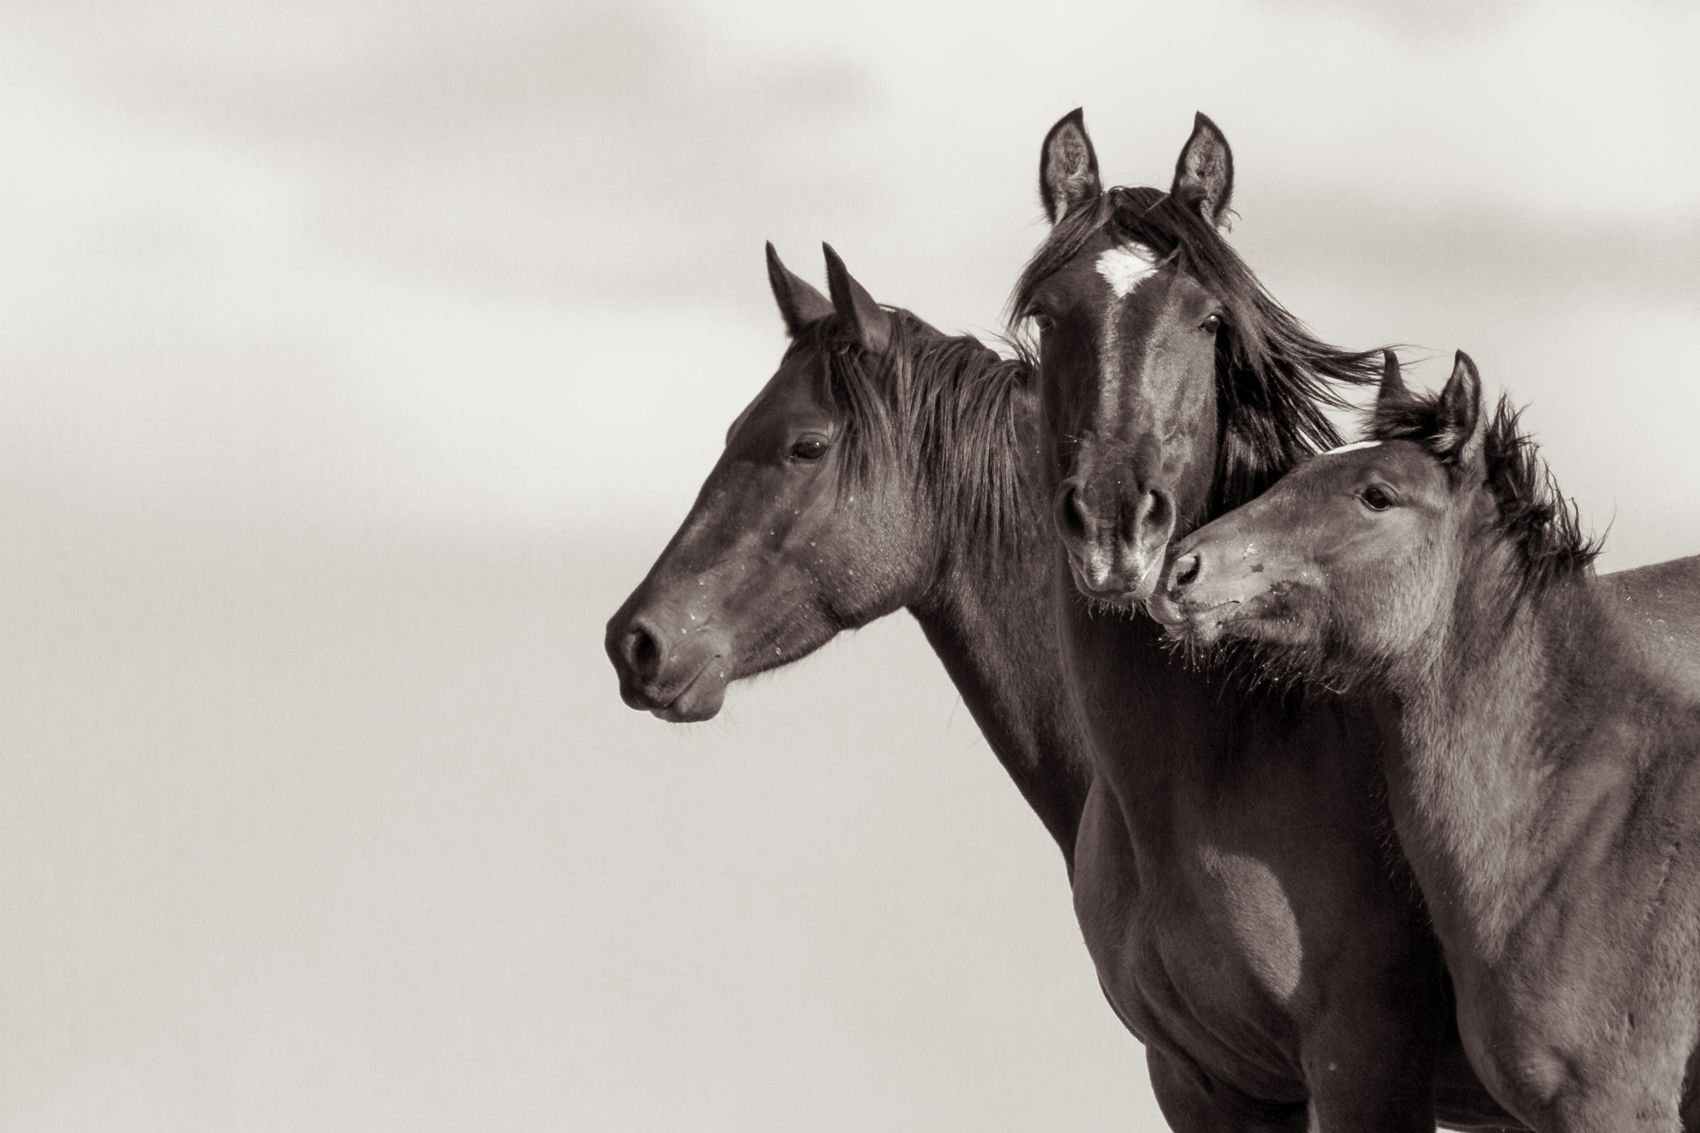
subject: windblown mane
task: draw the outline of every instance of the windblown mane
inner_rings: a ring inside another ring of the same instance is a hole
[[[1583,574],[1601,551],[1600,541],[1583,533],[1575,501],[1563,497],[1550,470],[1539,457],[1537,446],[1520,425],[1520,411],[1502,394],[1485,434],[1482,455],[1488,488],[1495,500],[1497,533],[1517,551],[1520,574],[1516,585],[1519,594],[1539,595],[1558,580]],[[1442,432],[1439,413],[1439,395],[1408,391],[1381,398],[1371,414],[1369,435],[1378,440],[1408,439],[1428,445]]]
[[[1379,378],[1380,351],[1350,352],[1322,342],[1265,290],[1256,276],[1211,225],[1188,204],[1153,188],[1115,188],[1065,214],[1019,277],[1009,310],[1015,321],[1029,314],[1039,285],[1074,258],[1095,233],[1108,232],[1119,244],[1136,243],[1154,251],[1164,263],[1174,263],[1220,301],[1228,314],[1218,348],[1217,374],[1220,440],[1211,514],[1219,514],[1254,498],[1306,455],[1338,446],[1341,437],[1323,410],[1348,407],[1340,386],[1363,386]]]
[[[893,327],[887,350],[876,354],[861,348],[836,316],[821,320],[800,331],[791,350],[813,350],[824,358],[824,395],[844,413],[844,474],[865,487],[891,462],[909,460],[917,471],[916,486],[936,514],[946,547],[978,555],[995,555],[999,561],[1013,562],[1034,521],[1019,399],[1031,376],[1025,361],[1004,359],[974,336],[944,336],[906,310],[887,308]]]

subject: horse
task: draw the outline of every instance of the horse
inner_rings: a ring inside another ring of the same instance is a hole
[[[766,270],[790,343],[771,379],[732,424],[724,449],[687,516],[648,574],[608,623],[605,644],[626,704],[674,722],[707,719],[720,708],[728,682],[791,663],[839,634],[904,608],[915,618],[997,757],[1060,850],[1073,877],[1079,819],[1093,783],[1045,606],[1048,522],[1032,491],[1031,383],[1025,362],[1005,359],[972,336],[946,336],[909,311],[877,304],[829,246],[825,250],[830,299],[787,269],[769,243]]]
[[[1080,861],[1132,847],[1121,867],[1114,926],[1087,939],[1107,994],[1148,1046],[1154,1090],[1175,1130],[1432,1130],[1437,1119],[1466,1128],[1510,1125],[1458,1050],[1441,956],[1408,866],[1396,850],[1371,753],[1383,732],[1366,705],[1185,666],[1165,648],[1160,626],[1137,613],[1156,585],[1172,538],[1254,496],[1307,453],[1338,443],[1325,411],[1377,376],[1379,354],[1341,350],[1319,341],[1273,299],[1222,236],[1233,184],[1233,156],[1219,129],[1201,114],[1179,156],[1171,189],[1105,188],[1078,109],[1053,125],[1041,148],[1039,192],[1052,229],[1016,282],[1011,321],[1035,324],[1043,484],[1061,546],[1053,551],[1052,591],[1065,665],[1103,792],[1095,792],[1082,823]],[[1076,890],[1082,924],[1101,916]]]
[[[1564,1132],[1700,1129],[1700,955],[1700,663],[1648,644],[1643,624],[1588,581],[1598,544],[1583,535],[1574,504],[1563,499],[1506,397],[1486,413],[1477,368],[1462,351],[1438,396],[1413,394],[1389,361],[1366,441],[1305,461],[1255,501],[1201,528],[1180,544],[1153,610],[1184,640],[1261,642],[1273,669],[1363,693],[1397,730],[1380,757],[1398,835],[1426,897],[1457,989],[1457,1020],[1471,1060],[1501,1102],[1534,1129]]]

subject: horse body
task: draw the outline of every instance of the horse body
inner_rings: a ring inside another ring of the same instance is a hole
[[[1186,1067],[1187,1105],[1207,1115],[1180,1130],[1215,1128],[1228,1117],[1260,1116],[1245,1128],[1305,1128],[1308,1102],[1324,1129],[1432,1128],[1431,1092],[1446,1031],[1446,997],[1439,959],[1408,876],[1370,802],[1380,795],[1373,760],[1338,758],[1338,752],[1371,750],[1379,733],[1369,715],[1340,699],[1296,704],[1232,678],[1186,672],[1159,644],[1156,627],[1083,612],[1065,577],[1058,576],[1071,683],[1092,736],[1103,793],[1093,800],[1114,813],[1095,818],[1126,857],[1106,870],[1107,895],[1077,880],[1076,907],[1105,990],[1129,1024],[1156,1052]],[[1504,1118],[1473,1082],[1442,1086],[1451,1122],[1498,1124]],[[1097,829],[1089,814],[1082,836]]]
[[[1432,1068],[1444,1031],[1444,991],[1435,947],[1412,912],[1411,887],[1388,848],[1386,832],[1362,821],[1353,800],[1368,796],[1374,770],[1324,756],[1373,726],[1340,702],[1309,708],[1180,670],[1160,648],[1154,627],[1099,618],[1070,628],[1071,656],[1101,666],[1113,679],[1075,674],[1096,743],[1124,758],[1100,766],[1131,851],[1114,878],[1125,912],[1089,942],[1107,991],[1140,1034],[1161,1054],[1192,1069],[1196,1087],[1231,1114],[1258,1112],[1268,1128],[1304,1127],[1309,1102],[1329,1128],[1369,1128],[1385,1117],[1429,1125]],[[1088,890],[1076,888],[1082,923],[1094,923]],[[1494,1120],[1492,1106],[1449,1116]],[[1376,1036],[1370,1060],[1363,1056],[1370,1035]]]
[[[1194,640],[1230,636],[1265,642],[1301,674],[1361,682],[1397,737],[1381,758],[1398,835],[1425,894],[1457,989],[1458,1023],[1469,1057],[1499,1099],[1533,1128],[1566,1132],[1700,1129],[1694,1074],[1700,1005],[1700,675],[1691,646],[1646,628],[1690,607],[1680,596],[1693,562],[1665,564],[1609,588],[1589,581],[1592,550],[1540,471],[1507,409],[1487,424],[1473,365],[1463,356],[1439,399],[1413,398],[1389,366],[1370,449],[1325,456],[1293,473],[1262,498],[1199,531],[1181,547],[1158,609]]]
[[[1484,633],[1458,628],[1446,645],[1456,658],[1419,683],[1396,682],[1385,696],[1404,738],[1385,768],[1399,833],[1430,902],[1459,994],[1459,1026],[1467,1050],[1492,1091],[1534,1128],[1561,1130],[1677,1129],[1700,1006],[1700,706],[1690,691],[1696,672],[1671,673],[1667,659],[1648,655],[1634,624],[1610,609],[1581,578],[1560,585],[1505,626],[1504,612],[1483,587],[1459,596],[1459,615],[1473,610]]]

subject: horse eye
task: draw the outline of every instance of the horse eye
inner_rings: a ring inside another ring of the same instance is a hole
[[[1366,507],[1378,512],[1387,510],[1393,505],[1394,500],[1390,492],[1385,488],[1379,485],[1373,485],[1364,489],[1360,494],[1360,498]]]
[[[1038,310],[1030,312],[1029,317],[1037,329],[1042,333],[1047,332],[1054,328],[1056,322],[1047,314]]]
[[[1213,334],[1217,332],[1220,328],[1223,320],[1220,314],[1212,313],[1203,320],[1200,325],[1200,329],[1206,333]]]
[[[806,434],[798,439],[791,448],[790,455],[794,460],[805,461],[814,461],[820,459],[825,453],[830,445],[826,437],[816,434]]]

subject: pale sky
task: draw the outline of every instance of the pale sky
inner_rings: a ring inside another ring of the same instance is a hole
[[[1039,140],[1056,117],[1082,104],[1108,182],[1165,184],[1196,109],[1213,115],[1237,155],[1236,244],[1274,292],[1326,338],[1354,347],[1401,341],[1444,361],[1459,346],[1523,402],[1562,485],[1610,536],[1607,569],[1700,551],[1691,461],[1700,333],[1699,10],[1686,3],[1104,3],[1009,11],[884,2],[809,11],[790,3],[697,6],[12,0],[0,47],[0,510],[0,688],[0,1130],[901,1129],[1157,1128],[1138,1048],[1104,1007],[1074,925],[1060,865],[907,619],[894,619],[731,695],[717,722],[673,728],[620,705],[600,628],[674,530],[737,413],[771,371],[784,344],[760,260],[770,238],[797,272],[820,281],[819,241],[830,240],[875,295],[950,328],[994,331],[1009,286],[1043,232],[1034,184]]]

